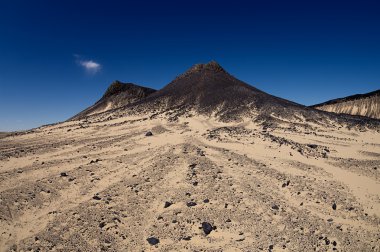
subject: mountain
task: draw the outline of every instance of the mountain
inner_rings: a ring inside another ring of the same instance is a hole
[[[150,108],[165,110],[173,110],[180,109],[184,111],[194,110],[199,113],[208,115],[212,114],[222,119],[226,120],[250,114],[256,110],[271,112],[286,113],[284,109],[293,110],[307,109],[302,105],[280,98],[270,95],[252,86],[237,79],[224,70],[217,62],[213,61],[206,64],[199,64],[195,65],[164,87],[146,98],[139,102]]]
[[[190,116],[196,114],[215,117],[224,122],[233,121],[239,121],[245,118],[250,118],[267,126],[274,125],[282,121],[295,122],[301,122],[305,121],[312,122],[319,124],[328,123],[332,125],[343,123],[350,126],[365,125],[372,122],[348,115],[344,116],[339,116],[304,106],[300,104],[268,94],[236,78],[230,74],[215,61],[204,64],[196,64],[158,91],[150,90],[142,96],[138,96],[138,99],[126,100],[129,102],[118,103],[118,106],[108,107],[103,98],[93,106],[97,107],[101,105],[101,109],[96,109],[97,113],[93,120],[102,121],[117,117],[148,115],[154,116],[162,114],[170,115],[168,120],[175,120],[181,116],[185,115]],[[71,119],[80,119],[94,115],[92,106]]]
[[[372,92],[364,94],[358,94],[332,100],[322,103],[311,106],[313,108],[325,111],[341,114],[359,115],[377,119],[380,119],[380,89]]]
[[[76,120],[87,116],[96,114],[121,107],[138,101],[142,99],[155,92],[156,90],[131,83],[123,83],[119,81],[114,81],[108,88],[100,100],[99,100],[93,105],[79,113],[70,119]]]

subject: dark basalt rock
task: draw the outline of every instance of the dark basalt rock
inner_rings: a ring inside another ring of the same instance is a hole
[[[148,243],[153,246],[158,244],[160,242],[158,238],[152,237],[148,237],[150,238],[147,238]]]
[[[203,222],[202,224],[202,228],[205,234],[206,235],[210,234],[214,229],[214,228],[211,224],[207,222]]]

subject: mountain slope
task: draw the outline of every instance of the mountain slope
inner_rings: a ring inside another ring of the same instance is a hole
[[[119,81],[114,81],[108,88],[104,94],[102,98],[93,105],[71,118],[72,119],[78,119],[83,118],[87,116],[100,113],[127,105],[133,103],[142,99],[155,92],[156,90],[150,88],[144,87],[130,83],[123,83]]]
[[[342,98],[332,100],[319,104],[311,106],[313,108],[329,112],[332,112],[342,114],[358,115],[378,119],[380,119],[380,90],[376,90],[376,91],[364,94],[359,94]]]

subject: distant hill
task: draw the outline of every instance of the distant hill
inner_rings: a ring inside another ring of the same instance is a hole
[[[138,101],[142,99],[155,92],[156,90],[131,83],[123,83],[119,81],[114,81],[108,88],[100,100],[93,105],[79,113],[70,119],[79,119],[91,115],[118,108]]]
[[[342,114],[358,115],[378,119],[380,119],[380,89],[372,92],[364,94],[358,94],[342,98],[332,100],[322,103],[311,106],[313,108],[320,110]]]
[[[9,135],[11,134],[7,132],[0,132],[0,139],[8,136]]]

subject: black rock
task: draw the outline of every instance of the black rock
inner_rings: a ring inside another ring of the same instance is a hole
[[[192,207],[197,205],[197,203],[192,201],[191,202],[187,202],[187,204],[186,204],[188,207]]]
[[[59,175],[62,177],[67,177],[69,175],[65,172],[63,172]]]
[[[214,229],[212,225],[211,224],[207,222],[203,222],[202,224],[202,228],[204,232],[206,235],[210,234],[213,229]]]
[[[105,222],[101,222],[99,225],[100,228],[102,228],[107,224]]]
[[[277,205],[272,205],[272,209],[275,210],[279,210],[279,206]]]
[[[316,149],[318,146],[319,145],[313,144],[308,144],[307,146],[310,148]]]
[[[147,239],[148,243],[153,246],[158,244],[160,242],[158,238],[152,237],[148,238]]]
[[[150,131],[149,131],[144,135],[147,136],[153,136],[153,133]]]
[[[209,199],[206,199],[202,202],[206,203],[209,203]]]
[[[189,241],[190,241],[192,237],[190,236],[185,236],[187,237],[183,237],[182,240]]]
[[[171,207],[170,206],[174,203],[169,202],[165,202],[164,207],[165,208]]]
[[[337,208],[337,207],[336,203],[333,203],[332,208],[334,210],[338,209]]]
[[[101,198],[97,195],[96,195],[92,197],[94,198],[92,199],[97,200],[101,200]]]

